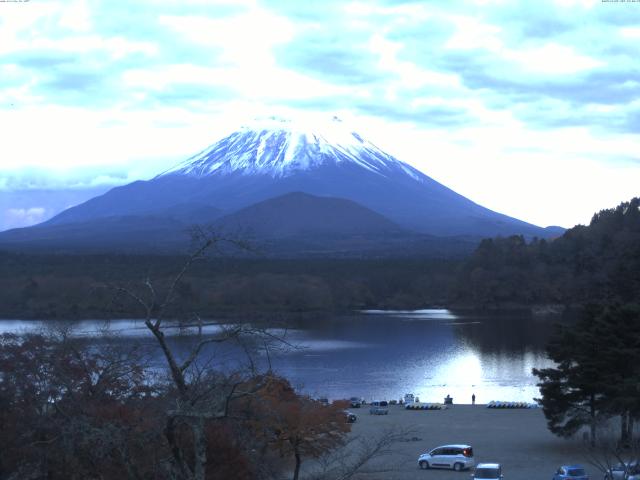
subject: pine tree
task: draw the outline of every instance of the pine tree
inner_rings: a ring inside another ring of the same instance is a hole
[[[633,421],[640,416],[640,308],[632,305],[610,307],[604,310],[594,318],[594,331],[599,337],[603,346],[600,353],[600,358],[606,366],[609,379],[605,393],[605,405],[609,414],[619,415],[621,419],[620,445],[628,445],[631,441]]]
[[[571,436],[584,426],[590,426],[591,442],[595,445],[597,424],[602,419],[620,415],[621,423],[620,443],[624,445],[631,441],[633,420],[640,417],[640,308],[631,305],[602,307],[604,306],[587,306],[581,320],[574,325],[561,327],[547,347],[547,355],[558,365],[554,368],[534,369],[533,373],[539,377],[542,396],[538,401],[543,408],[550,430],[560,436]]]
[[[599,354],[602,345],[592,329],[593,322],[591,316],[587,316],[575,325],[559,327],[558,331],[547,347],[547,356],[557,364],[556,368],[533,369],[533,373],[541,379],[539,385],[542,397],[536,401],[542,406],[551,433],[564,437],[570,437],[585,426],[589,426],[591,443],[595,444],[597,426],[602,415],[608,378]]]

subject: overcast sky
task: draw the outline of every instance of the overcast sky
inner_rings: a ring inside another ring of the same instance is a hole
[[[389,0],[354,2],[344,0],[300,1],[62,1],[0,1],[0,229],[34,223],[109,186],[149,178],[215,142],[232,127],[256,116],[313,113],[339,116],[375,144],[460,193],[489,208],[543,226],[588,223],[593,213],[640,194],[640,2],[604,0],[407,2]]]

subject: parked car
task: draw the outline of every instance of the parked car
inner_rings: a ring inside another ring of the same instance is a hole
[[[351,412],[347,411],[345,411],[345,414],[347,423],[355,423],[357,420],[357,415]]]
[[[387,407],[389,403],[385,400],[380,400],[382,401],[372,401],[370,405],[372,406],[381,407]]]
[[[625,463],[620,463],[612,467],[609,471],[605,473],[604,480],[640,480],[640,465],[636,462],[627,462]]]
[[[473,480],[498,480],[503,478],[501,465],[497,463],[479,463],[476,467],[472,476]]]
[[[353,408],[360,408],[363,402],[361,398],[357,397],[351,397],[350,400],[350,406]]]
[[[586,473],[584,469],[581,465],[569,465],[567,466],[560,466],[554,475],[553,480],[590,480]]]
[[[373,415],[387,415],[388,413],[388,409],[383,407],[378,406],[374,406],[370,408],[369,413]]]
[[[459,471],[466,469],[472,468],[475,464],[472,447],[468,445],[455,444],[440,446],[435,448],[430,451],[419,456],[418,461],[418,465],[421,469],[438,468],[450,468]]]

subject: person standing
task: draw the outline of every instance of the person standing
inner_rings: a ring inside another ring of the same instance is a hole
[[[472,405],[475,405],[475,400],[476,398],[475,393],[472,393]]]

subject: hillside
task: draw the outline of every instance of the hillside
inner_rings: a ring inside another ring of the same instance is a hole
[[[595,301],[618,302],[638,301],[640,295],[640,198],[634,198],[611,209],[603,210],[595,214],[588,226],[578,225],[568,230],[560,237],[552,241],[538,240],[528,242],[521,236],[483,240],[472,256],[463,265],[451,298],[452,303],[480,306],[503,306],[511,304],[529,305],[536,304],[571,304]]]

